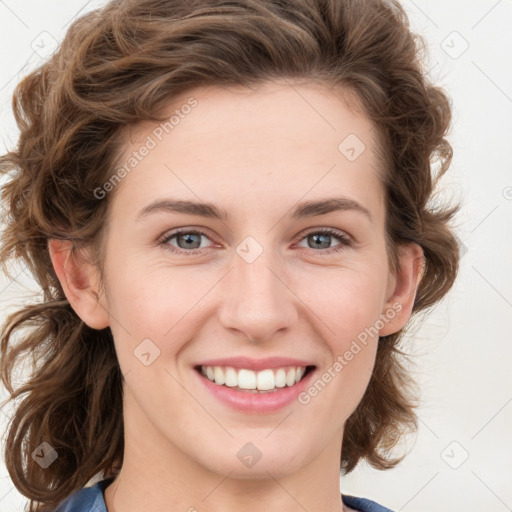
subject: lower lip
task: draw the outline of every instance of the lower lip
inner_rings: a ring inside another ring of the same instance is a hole
[[[208,379],[199,372],[194,369],[203,385],[218,399],[222,402],[237,410],[249,413],[270,413],[276,411],[285,407],[298,399],[298,395],[304,391],[308,386],[315,372],[315,368],[311,371],[298,383],[290,387],[277,388],[277,391],[264,393],[255,393],[236,390],[223,385],[216,384]]]

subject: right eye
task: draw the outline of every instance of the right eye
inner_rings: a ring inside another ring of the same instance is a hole
[[[209,239],[206,233],[198,230],[186,229],[181,229],[170,233],[168,233],[160,240],[159,244],[163,246],[164,248],[173,252],[195,254],[206,247],[201,247],[202,238]]]

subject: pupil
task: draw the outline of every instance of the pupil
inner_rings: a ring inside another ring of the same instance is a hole
[[[194,242],[198,242],[198,243],[197,247],[191,247],[194,248],[198,248],[200,244],[200,235],[196,234],[186,234],[184,235],[180,235],[178,238],[178,245],[180,245],[179,242],[180,239],[185,239],[186,243],[186,247],[190,248]],[[196,240],[193,239],[195,238]]]
[[[320,247],[322,243],[321,239],[319,242],[319,238],[323,238],[323,240],[325,243],[325,245],[321,247],[324,248],[329,248],[330,242],[329,244],[330,235],[320,234],[316,234],[311,236],[315,239],[315,247]]]

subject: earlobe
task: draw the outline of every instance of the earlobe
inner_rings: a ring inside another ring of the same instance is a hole
[[[98,269],[83,257],[73,251],[73,242],[66,240],[51,239],[48,243],[48,249],[56,275],[71,306],[78,316],[90,327],[98,330],[109,326],[109,317],[106,307],[101,301],[99,290],[100,282]]]
[[[417,290],[421,277],[423,266],[423,250],[419,245],[412,243],[399,246],[399,268],[393,280],[393,289],[391,295],[386,302],[384,309],[382,313],[388,320],[380,331],[380,336],[385,336],[397,332],[404,327],[411,316]]]

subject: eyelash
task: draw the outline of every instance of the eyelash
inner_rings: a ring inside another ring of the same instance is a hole
[[[315,251],[325,254],[338,253],[353,245],[353,240],[346,234],[340,231],[330,228],[318,228],[310,231],[305,234],[298,240],[299,242],[311,235],[321,235],[332,236],[339,239],[341,243],[339,245],[326,249]],[[200,230],[188,229],[181,229],[165,235],[159,240],[159,244],[166,250],[168,250],[174,253],[195,255],[203,251],[204,248],[188,250],[177,248],[168,244],[170,240],[182,234],[194,234],[208,237],[207,233]]]

